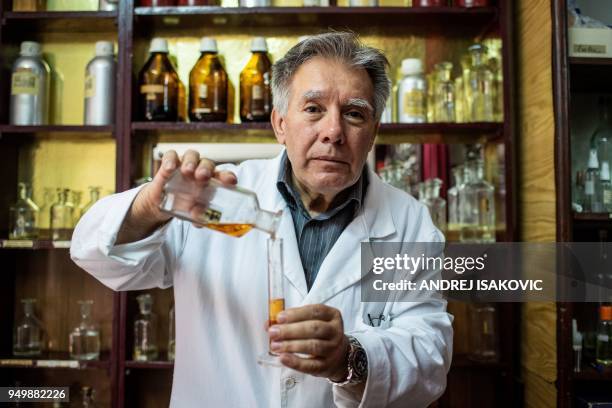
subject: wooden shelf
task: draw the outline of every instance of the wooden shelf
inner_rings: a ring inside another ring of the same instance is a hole
[[[51,353],[46,353],[39,357],[34,358],[22,357],[14,357],[0,358],[0,368],[22,368],[26,369],[39,368],[62,369],[110,369],[109,353],[102,353],[100,360],[78,360],[70,359],[68,352],[53,352]]]
[[[147,362],[130,360],[125,362],[125,367],[133,369],[174,369],[174,361],[151,361]]]
[[[586,222],[593,221],[597,222],[606,221],[612,221],[612,213],[574,213],[573,215],[574,221],[588,221]]]
[[[0,125],[0,133],[3,136],[18,135],[22,136],[25,134],[35,135],[42,134],[51,134],[49,133],[60,134],[58,137],[67,136],[72,137],[76,135],[80,136],[96,138],[113,136],[114,126],[99,126],[77,125],[43,125],[31,126],[9,125]]]
[[[612,58],[600,58],[578,57],[570,57],[569,60],[570,66],[586,65],[601,66],[612,66]]]
[[[70,241],[62,241],[40,240],[6,240],[0,240],[0,249],[28,249],[32,250],[45,249],[70,249]]]
[[[575,381],[612,381],[612,369],[601,372],[591,366],[586,366],[588,367],[583,367],[582,371],[578,373],[573,373],[572,378]]]
[[[115,11],[53,11],[31,12],[15,12],[9,11],[4,13],[2,20],[2,24],[16,33],[41,32],[63,32],[67,33],[98,32],[107,32],[116,31],[118,13]]]
[[[464,354],[455,354],[453,358],[451,366],[451,370],[456,369],[466,370],[469,369],[480,369],[499,370],[503,370],[507,367],[503,362],[495,361],[479,361],[471,359],[468,355]]]

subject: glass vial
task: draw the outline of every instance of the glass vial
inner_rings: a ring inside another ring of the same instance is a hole
[[[50,74],[49,64],[42,58],[41,46],[38,42],[25,41],[21,43],[20,55],[13,65],[11,80],[10,113],[10,125],[48,125]]]
[[[23,317],[17,321],[14,332],[13,353],[16,356],[39,356],[42,351],[42,339],[43,331],[42,324],[38,318],[34,315],[34,306],[36,302],[36,299],[22,299],[21,301],[23,305]]]
[[[139,99],[140,103],[141,119],[148,121],[178,121],[178,108],[179,80],[178,75],[168,56],[168,44],[166,39],[159,38],[155,38],[151,41],[149,58],[142,69],[139,74]]]
[[[600,320],[597,332],[596,345],[596,363],[606,368],[612,367],[612,306],[604,306],[600,306],[599,315]]]
[[[264,122],[269,121],[272,108],[271,77],[272,72],[271,69],[272,65],[267,53],[267,44],[265,38],[261,37],[255,37],[252,41],[251,47],[252,55],[249,61],[240,74],[240,117],[242,122]]]
[[[401,70],[403,76],[398,85],[398,118],[400,123],[426,123],[426,108],[427,86],[426,81],[423,75],[422,62],[420,59],[409,58],[402,61]]]
[[[100,351],[100,332],[96,325],[92,322],[91,313],[93,301],[91,300],[78,301],[81,319],[79,323],[72,331],[69,336],[69,350],[71,358],[79,360],[95,360],[99,359]]]
[[[98,41],[95,46],[95,57],[87,64],[85,72],[84,109],[84,125],[110,125],[114,123],[115,105],[115,92],[116,64],[114,54],[114,46],[113,42],[107,41]]]
[[[483,160],[473,160],[467,163],[466,174],[466,180],[459,190],[460,216],[460,241],[467,243],[488,243],[495,242],[495,203],[494,201],[495,191],[494,187],[483,178]]]
[[[493,74],[487,64],[486,57],[487,47],[481,44],[474,44],[469,49],[471,60],[471,64],[468,76],[469,76],[466,86],[466,96],[468,112],[468,118],[470,122],[490,122],[495,120],[494,109],[494,93]]]
[[[168,349],[168,361],[175,361],[175,345],[176,341],[175,330],[175,309],[174,305],[170,308],[169,317],[169,326]]]
[[[152,307],[153,301],[150,294],[144,294],[137,297],[140,313],[134,323],[134,346],[133,359],[137,361],[152,361],[158,359],[157,330],[157,318],[156,314],[152,312]]]
[[[449,62],[443,62],[436,65],[435,68],[436,79],[434,83],[433,102],[433,116],[435,122],[455,122],[455,87],[454,83],[451,79],[453,64]]]
[[[37,216],[40,208],[32,201],[28,194],[28,184],[21,182],[18,185],[18,197],[16,202],[10,207],[9,212],[10,214],[9,239],[17,239],[28,240],[35,239],[38,233],[37,226]]]
[[[216,40],[208,37],[202,37],[200,44],[201,56],[191,71],[189,78],[189,117],[191,121],[218,122],[226,122],[228,114],[227,104],[228,84],[227,74],[218,56],[217,44]]]
[[[71,239],[73,224],[73,204],[69,203],[70,189],[57,189],[57,200],[51,207],[50,213],[51,223],[51,239],[54,240],[66,241]]]
[[[498,356],[497,347],[497,329],[496,308],[491,304],[483,303],[485,304],[476,304],[470,305],[470,347],[470,358],[482,361],[492,361],[496,360]]]

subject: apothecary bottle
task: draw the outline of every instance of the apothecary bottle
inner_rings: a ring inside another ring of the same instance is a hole
[[[77,301],[80,309],[80,322],[72,331],[69,336],[69,351],[71,358],[79,360],[98,360],[100,353],[100,332],[97,326],[92,320],[91,316],[92,312],[93,300]]]
[[[265,38],[261,37],[257,37],[252,40],[251,49],[252,55],[247,64],[240,74],[240,117],[242,122],[264,122],[269,121],[272,108],[271,77],[272,73],[271,69],[272,65],[267,53],[267,44]]]
[[[425,202],[429,210],[432,220],[438,229],[445,232],[447,228],[447,203],[440,195],[440,189],[442,185],[442,180],[438,178],[428,179],[424,184],[427,192]]]
[[[16,356],[36,356],[40,355],[42,351],[43,335],[43,329],[41,321],[34,315],[34,306],[37,299],[22,299],[23,309],[23,316],[16,323],[14,332],[13,353]]]
[[[157,329],[157,315],[152,312],[153,299],[150,294],[144,294],[137,297],[139,313],[134,323],[134,342],[133,359],[137,361],[150,361],[158,359]]]
[[[460,241],[468,243],[486,243],[495,242],[495,203],[494,199],[495,189],[491,184],[484,180],[483,160],[473,160],[467,163],[465,176],[466,180],[461,186],[459,190],[460,218]]]
[[[227,122],[228,112],[227,106],[228,82],[227,74],[219,58],[216,40],[208,37],[202,37],[200,44],[201,56],[191,71],[189,78],[189,117],[191,121],[220,122]]]
[[[74,209],[70,202],[69,204],[70,189],[57,189],[57,200],[51,207],[51,240],[70,240],[72,235],[72,231],[74,219]]]
[[[14,239],[29,240],[37,238],[38,234],[37,223],[37,219],[39,211],[39,207],[33,202],[29,196],[28,189],[28,184],[21,182],[18,185],[18,194],[17,201],[9,208],[9,239]]]
[[[179,80],[178,75],[173,65],[168,56],[168,44],[166,39],[160,38],[154,38],[151,42],[149,58],[140,72],[139,77],[139,97],[141,115],[141,119],[149,121],[178,121],[179,89]]]
[[[455,85],[451,78],[453,64],[449,62],[443,62],[435,65],[435,73],[436,79],[434,83],[433,102],[433,114],[435,122],[455,122]]]
[[[481,44],[474,44],[469,49],[471,60],[471,64],[468,76],[469,78],[466,87],[466,97],[469,121],[474,122],[490,122],[495,120],[494,109],[494,78],[486,60],[487,47]]]

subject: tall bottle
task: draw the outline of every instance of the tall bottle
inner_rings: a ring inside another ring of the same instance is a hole
[[[486,243],[495,242],[495,214],[494,187],[483,178],[483,160],[473,160],[467,163],[466,176],[466,180],[459,190],[460,216],[460,241],[468,243]]]
[[[420,59],[409,58],[403,60],[401,66],[401,71],[403,76],[398,85],[398,118],[400,123],[426,123],[426,108],[427,86],[426,81],[423,75],[422,62]]]
[[[48,124],[49,96],[50,80],[50,69],[48,64],[43,60],[42,55],[41,47],[39,43],[30,41],[21,42],[20,56],[15,62],[12,69],[11,86],[10,111],[10,124],[17,125],[43,125]]]
[[[261,37],[255,37],[252,41],[251,47],[252,55],[247,64],[240,74],[240,117],[242,122],[264,122],[269,121],[272,108],[271,77],[271,69],[272,65],[267,53],[267,44],[265,38]]]
[[[9,239],[20,239],[27,240],[36,238],[38,234],[37,227],[37,219],[39,208],[28,196],[28,184],[21,182],[18,185],[18,200],[10,207],[9,214],[10,212],[9,221]]]
[[[57,189],[57,200],[51,207],[51,240],[70,240],[72,235],[73,221],[74,221],[73,214],[73,207],[69,205],[69,201],[70,189]]]
[[[202,37],[200,45],[201,56],[191,71],[189,78],[189,117],[191,121],[219,122],[223,122],[227,121],[228,112],[227,105],[228,83],[227,74],[218,56],[217,44],[216,40],[208,37]]]
[[[87,64],[85,72],[85,78],[84,125],[110,125],[114,123],[115,110],[116,66],[114,55],[114,46],[113,42],[107,41],[98,41],[95,46],[95,57]]]
[[[451,79],[453,64],[449,62],[443,62],[436,65],[435,68],[436,80],[434,84],[433,101],[433,116],[435,122],[455,122],[455,87],[454,83]]]
[[[605,212],[612,212],[612,192],[610,180],[610,144],[612,141],[612,116],[610,112],[611,107],[610,100],[602,97],[599,102],[599,117],[597,126],[591,137],[590,143],[592,149],[597,149],[597,156],[599,164],[599,169],[600,187],[596,201],[601,203],[600,211]]]
[[[136,298],[138,302],[140,314],[134,324],[134,344],[133,359],[137,361],[149,361],[156,360],[158,356],[157,333],[157,318],[156,314],[152,312],[152,307],[153,301],[150,294],[143,294]]]
[[[99,330],[91,320],[91,310],[93,303],[92,299],[91,300],[79,301],[81,319],[79,323],[69,335],[69,350],[71,358],[81,360],[98,360],[100,352],[100,334]]]
[[[473,304],[469,306],[470,314],[469,322],[470,338],[470,358],[480,361],[491,361],[496,360],[498,355],[497,348],[497,327],[496,310],[493,304],[484,303],[482,304]]]
[[[139,74],[139,95],[141,119],[149,121],[177,121],[178,117],[178,108],[179,80],[178,75],[168,56],[168,44],[166,39],[159,38],[155,38],[151,41],[150,50],[150,56]]]
[[[612,367],[612,306],[608,305],[602,305],[599,310],[600,320],[597,332],[596,345],[596,362],[606,368]]]
[[[432,220],[439,230],[446,231],[447,227],[446,206],[446,200],[440,197],[440,189],[442,184],[442,180],[438,178],[434,178],[426,181],[425,184],[425,188],[428,192],[425,202],[430,212]]]
[[[585,212],[591,212],[595,213],[602,212],[603,208],[603,205],[600,199],[601,197],[601,188],[600,169],[597,151],[596,148],[590,147],[588,165],[585,177],[584,208]]]
[[[459,165],[452,168],[452,173],[454,184],[452,187],[447,190],[448,207],[448,231],[459,231],[460,227],[459,218],[459,189],[464,181],[464,165]]]
[[[43,329],[40,321],[34,314],[34,304],[36,303],[36,299],[22,299],[21,301],[23,305],[23,316],[17,323],[14,330],[13,353],[16,356],[36,356],[41,354],[42,350]]]
[[[494,108],[494,78],[486,60],[487,47],[481,44],[475,44],[468,48],[471,56],[471,63],[468,81],[466,85],[466,92],[468,120],[472,122],[495,121]]]

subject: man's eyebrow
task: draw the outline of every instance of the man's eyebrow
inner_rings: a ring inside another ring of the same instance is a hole
[[[372,112],[374,111],[374,109],[370,103],[365,99],[361,98],[352,98],[347,101],[346,106],[353,106],[357,107],[364,108]]]
[[[310,100],[322,98],[324,96],[324,92],[320,91],[311,90],[307,91],[303,94],[303,99],[306,100]]]

